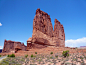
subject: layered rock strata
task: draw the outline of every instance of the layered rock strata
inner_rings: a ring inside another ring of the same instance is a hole
[[[62,24],[60,24],[60,23],[56,18],[54,22],[55,22],[54,29],[53,31],[53,29],[50,16],[46,13],[42,11],[39,9],[37,9],[36,12],[36,14],[33,21],[33,31],[31,43],[33,44],[33,47],[37,48],[35,47],[39,48],[38,47],[40,48],[48,46],[52,46],[65,47],[65,37],[64,28]]]
[[[24,43],[12,41],[10,40],[7,41],[6,39],[4,42],[4,46],[2,52],[10,52],[14,53],[18,51],[19,50],[27,51],[26,50],[26,45],[25,47]]]

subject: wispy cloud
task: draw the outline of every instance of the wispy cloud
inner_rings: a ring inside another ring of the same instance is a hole
[[[2,26],[1,22],[0,25],[1,26]]]
[[[86,37],[82,37],[84,38],[80,38],[75,40],[72,39],[68,40],[65,41],[65,46],[71,47],[75,47],[86,46]]]
[[[4,48],[2,47],[4,46],[0,46],[0,49]]]

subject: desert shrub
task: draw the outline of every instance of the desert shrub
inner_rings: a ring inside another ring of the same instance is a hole
[[[7,56],[8,57],[10,57],[9,53]]]
[[[37,54],[37,52],[34,53]]]
[[[0,56],[1,58],[1,54]]]
[[[31,57],[34,57],[32,53]]]
[[[52,54],[53,54],[53,52],[49,53]]]
[[[83,59],[82,55],[81,57],[80,55],[80,59]]]
[[[65,51],[64,50],[62,54],[64,57],[68,57],[69,55],[69,50]]]
[[[0,63],[3,63],[1,64],[0,65],[7,65],[10,63],[7,61],[6,60],[6,59],[2,59],[4,60]]]
[[[15,57],[15,54],[11,54],[10,57]]]
[[[28,55],[29,54],[25,55],[25,58],[29,57],[28,56]]]
[[[50,59],[54,58],[52,57],[51,55]]]
[[[26,61],[23,59],[21,59],[21,61]]]
[[[7,57],[15,57],[15,54],[10,54],[12,55],[8,55]]]
[[[35,57],[37,56],[32,56]]]
[[[58,54],[55,54],[55,57],[58,58]]]

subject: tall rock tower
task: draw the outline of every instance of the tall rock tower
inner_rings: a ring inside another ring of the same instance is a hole
[[[36,11],[36,14],[33,21],[33,31],[31,43],[33,44],[33,47],[40,48],[46,47],[49,46],[55,46],[58,47],[56,46],[61,47],[65,47],[65,35],[63,25],[61,25],[59,21],[56,19],[55,20],[54,31],[53,29],[50,16],[46,13],[42,11],[38,8]]]

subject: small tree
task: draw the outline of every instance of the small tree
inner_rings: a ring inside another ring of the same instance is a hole
[[[64,57],[68,57],[69,55],[69,50],[65,51],[64,50],[62,54]]]

